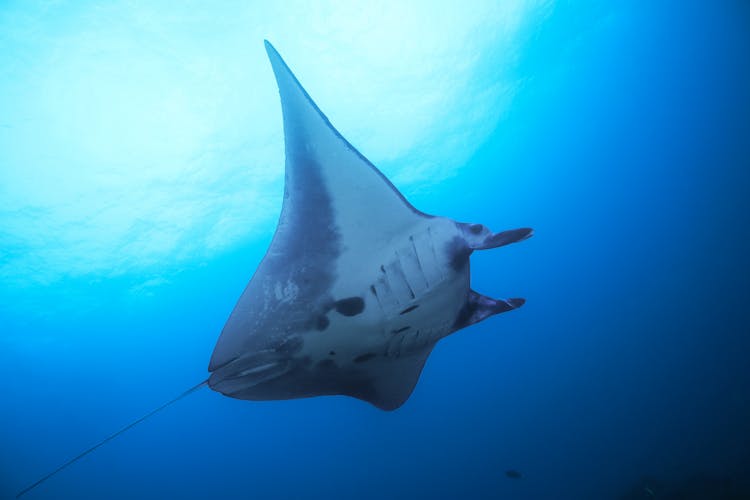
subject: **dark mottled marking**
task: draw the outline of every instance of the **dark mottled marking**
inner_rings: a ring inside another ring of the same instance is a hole
[[[412,327],[408,326],[404,326],[404,327],[394,330],[393,331],[394,334],[400,333],[410,329]]]
[[[354,360],[355,363],[360,363],[365,362],[375,357],[377,355],[374,353],[367,353],[356,357]]]
[[[364,309],[365,305],[364,300],[360,297],[351,297],[339,300],[335,304],[335,308],[337,312],[345,316],[354,316],[360,314]]]
[[[406,314],[418,308],[420,306],[417,304],[415,304],[403,310],[399,313],[401,315]]]
[[[375,288],[372,284],[370,287],[370,290],[375,297],[377,297],[377,293]]]
[[[511,469],[506,471],[505,472],[506,477],[513,479],[518,479],[522,478],[522,474],[519,471]]]
[[[333,356],[334,354],[335,356],[336,352],[331,350],[330,352],[329,350],[329,355]]]
[[[446,245],[446,251],[450,259],[450,266],[456,271],[460,271],[469,263],[469,257],[473,251],[467,244],[463,238],[455,237]]]
[[[326,315],[321,315],[317,317],[316,325],[316,329],[320,331],[324,330],[329,326],[330,322],[330,321]]]

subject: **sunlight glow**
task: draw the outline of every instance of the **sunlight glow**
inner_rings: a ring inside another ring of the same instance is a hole
[[[522,78],[514,68],[525,39],[552,9],[549,1],[473,1],[471,10],[458,1],[435,7],[433,2],[328,2],[311,5],[303,1],[264,5],[229,3],[221,10],[198,3],[175,12],[173,4],[90,3],[5,6],[0,13],[0,193],[0,279],[6,282],[50,283],[67,276],[115,276],[134,270],[165,268],[192,260],[202,260],[272,230],[280,207],[283,175],[283,139],[277,90],[261,44],[264,37],[272,41],[335,126],[405,192],[434,185],[455,173],[484,141],[508,107]],[[505,66],[484,65],[504,53]]]

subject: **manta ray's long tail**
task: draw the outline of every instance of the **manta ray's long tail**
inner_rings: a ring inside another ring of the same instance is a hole
[[[27,493],[64,469],[108,442],[112,440],[155,414],[206,385],[209,380],[205,380],[194,386],[136,420],[105,438],[93,446],[89,448],[72,458],[24,489],[17,493],[16,498],[19,498]]]

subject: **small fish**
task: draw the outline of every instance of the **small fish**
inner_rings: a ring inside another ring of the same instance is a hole
[[[510,469],[505,471],[506,478],[507,477],[513,479],[520,479],[522,478],[522,474],[518,471],[513,469]]]

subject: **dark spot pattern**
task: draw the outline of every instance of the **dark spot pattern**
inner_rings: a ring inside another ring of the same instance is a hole
[[[483,229],[483,225],[481,224],[471,224],[469,227],[470,232],[477,235],[481,233]]]
[[[360,363],[365,362],[375,357],[377,355],[374,353],[367,353],[356,357],[354,360],[355,363]]]
[[[399,313],[401,315],[406,314],[418,308],[420,306],[417,304],[406,308]]]
[[[469,257],[473,251],[467,244],[463,238],[455,237],[446,245],[446,251],[450,260],[450,264],[453,270],[457,272],[462,270],[469,262]]]
[[[320,331],[324,330],[329,326],[330,322],[330,321],[327,316],[323,315],[320,315],[317,319],[316,325],[316,329]]]
[[[337,312],[345,316],[354,316],[360,314],[364,309],[365,305],[364,300],[360,297],[351,297],[343,299],[336,302],[334,306]]]
[[[329,355],[333,356],[336,355],[336,352],[332,350],[330,352],[329,350]]]
[[[404,327],[394,330],[393,331],[394,334],[400,333],[410,329],[412,327],[408,326],[404,326]]]

